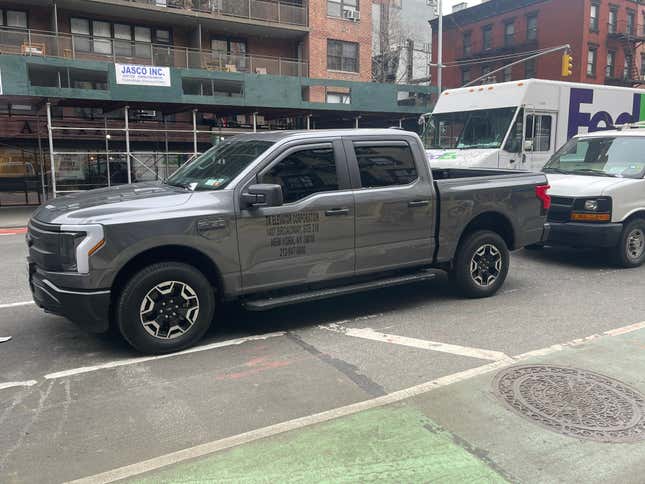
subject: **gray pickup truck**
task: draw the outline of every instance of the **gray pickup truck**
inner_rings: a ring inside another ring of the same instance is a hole
[[[163,183],[144,183],[83,192],[52,200],[38,209],[30,220],[27,235],[30,286],[36,303],[45,310],[63,316],[97,333],[115,327],[134,348],[147,353],[166,353],[196,344],[217,317],[217,306],[224,300],[239,299],[249,310],[261,310],[343,294],[430,279],[447,270],[466,297],[492,296],[502,285],[509,269],[509,251],[543,241],[547,235],[548,184],[544,174],[495,170],[431,170],[419,137],[413,133],[393,129],[284,132],[240,135],[218,145],[185,165]]]

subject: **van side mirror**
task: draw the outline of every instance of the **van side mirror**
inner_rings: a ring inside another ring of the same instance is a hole
[[[245,192],[241,196],[242,205],[246,207],[270,207],[284,205],[282,187],[276,184],[255,184],[249,186]]]
[[[533,151],[533,148],[534,144],[533,140],[525,140],[524,143],[524,151]]]

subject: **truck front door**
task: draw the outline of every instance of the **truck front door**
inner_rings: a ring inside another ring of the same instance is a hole
[[[556,114],[531,110],[527,110],[524,125],[525,129],[524,142],[523,169],[540,172],[555,150],[555,146]]]
[[[347,153],[355,191],[356,205],[356,268],[358,274],[426,264],[432,261],[435,247],[434,232],[436,207],[426,157],[416,143],[411,143],[402,136],[402,140],[382,141],[369,141],[358,138],[345,140],[345,149]]]
[[[353,275],[355,262],[354,240],[355,204],[341,140],[317,140],[313,143],[303,144],[287,148],[260,170],[256,178],[245,183],[243,189],[254,183],[277,184],[282,187],[284,202],[282,206],[269,207],[241,208],[238,219],[238,235],[243,287],[246,292],[302,284]]]

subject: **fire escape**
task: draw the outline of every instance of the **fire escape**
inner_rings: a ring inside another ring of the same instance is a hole
[[[636,56],[641,54],[641,48],[645,42],[645,25],[637,25],[633,20],[624,22],[615,25],[609,25],[608,38],[608,42],[610,49],[612,43],[617,42],[624,53],[625,64],[623,72],[608,73],[606,83],[616,85],[631,87],[637,87],[645,84],[645,76],[639,68]],[[616,66],[612,66],[614,71]]]

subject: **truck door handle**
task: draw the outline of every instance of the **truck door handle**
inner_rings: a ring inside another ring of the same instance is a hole
[[[328,216],[336,216],[345,215],[349,214],[349,209],[347,208],[334,208],[336,209],[332,209],[325,211],[325,215]]]
[[[421,207],[430,205],[428,200],[418,200],[416,201],[410,201],[408,204],[409,207]]]

